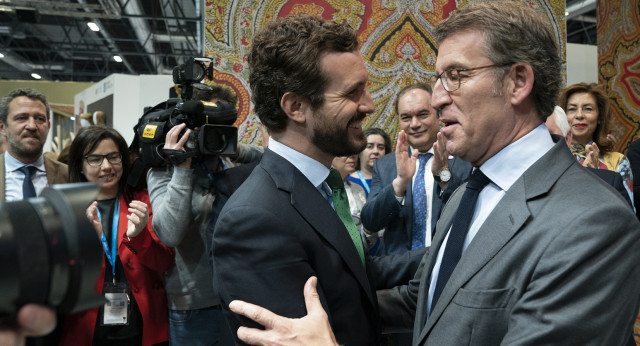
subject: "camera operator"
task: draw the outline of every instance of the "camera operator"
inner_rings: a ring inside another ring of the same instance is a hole
[[[169,337],[171,345],[208,345],[215,344],[226,345],[233,344],[233,336],[224,319],[219,298],[212,285],[213,280],[212,269],[208,260],[205,230],[215,196],[213,185],[213,173],[235,165],[230,159],[214,155],[206,155],[201,158],[188,158],[182,163],[164,168],[151,168],[147,175],[148,188],[152,206],[156,214],[153,220],[153,228],[161,242],[176,249],[175,264],[167,272],[165,279],[169,312]],[[192,100],[213,102],[223,101],[235,104],[238,100],[231,91],[221,86],[211,86],[203,84],[194,84]],[[181,138],[180,133],[185,129],[186,123],[172,127],[166,135],[164,149],[182,150],[191,132],[188,128]],[[256,147],[239,144],[237,162],[249,162],[260,158],[262,151]]]

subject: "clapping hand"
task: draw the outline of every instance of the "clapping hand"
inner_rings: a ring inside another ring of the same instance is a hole
[[[126,236],[132,238],[140,234],[147,224],[149,219],[148,207],[146,203],[140,201],[134,200],[129,205],[128,211],[131,213],[127,215],[128,222]]]

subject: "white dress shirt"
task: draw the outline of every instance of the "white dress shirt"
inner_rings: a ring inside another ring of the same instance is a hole
[[[287,160],[303,174],[318,190],[326,199],[327,193],[327,188],[331,194],[331,190],[327,185],[325,188],[325,180],[329,174],[329,169],[321,163],[281,143],[270,137],[268,147],[272,151]]]
[[[5,165],[5,200],[10,201],[23,200],[23,195],[22,188],[25,175],[18,169],[26,165],[10,155],[8,151],[5,151],[4,155]],[[36,194],[39,196],[42,191],[48,184],[44,163],[44,159],[42,154],[35,162],[29,165],[37,168],[36,172],[32,178],[32,182],[35,188]]]
[[[475,209],[467,236],[463,245],[463,253],[475,236],[484,222],[492,211],[509,189],[522,174],[552,148],[554,144],[547,128],[544,123],[539,126],[515,142],[509,145],[490,158],[479,168],[491,181],[479,194]],[[428,299],[428,310],[431,311],[432,298],[444,252],[449,236],[450,228],[438,252],[437,259],[431,274]]]

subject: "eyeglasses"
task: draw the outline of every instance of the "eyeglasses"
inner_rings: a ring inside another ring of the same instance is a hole
[[[439,79],[440,80],[444,88],[447,92],[452,92],[458,90],[460,87],[462,78],[469,77],[460,73],[465,72],[488,68],[495,68],[509,66],[513,63],[507,63],[505,64],[496,64],[477,67],[473,68],[463,69],[450,69],[443,72],[439,75],[432,76],[430,81],[433,88]]]
[[[84,158],[88,164],[92,167],[96,168],[101,166],[105,158],[106,158],[109,163],[113,165],[120,164],[122,161],[122,156],[120,152],[113,152],[105,155],[99,155],[95,154],[85,155]]]

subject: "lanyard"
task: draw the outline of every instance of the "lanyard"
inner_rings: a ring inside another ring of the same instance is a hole
[[[367,193],[368,195],[370,192],[370,190],[369,185],[363,175],[362,175],[360,170],[358,170],[357,173],[363,186]]]
[[[120,207],[119,198],[116,198],[115,207],[112,225],[112,242],[111,251],[109,251],[109,246],[103,232],[102,231],[101,239],[105,254],[108,260],[112,267],[112,274],[115,281],[115,264],[117,244],[118,227],[119,219],[119,209]],[[99,210],[96,211],[101,222],[101,216]]]

